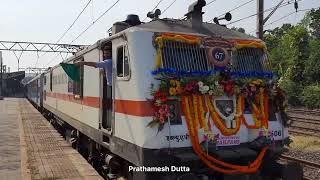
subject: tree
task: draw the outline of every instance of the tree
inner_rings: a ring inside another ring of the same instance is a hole
[[[320,8],[316,9],[318,10],[312,9],[309,14],[310,16],[311,21],[309,26],[310,26],[312,36],[316,39],[320,39]]]
[[[320,40],[311,40],[309,44],[310,50],[310,55],[308,59],[305,63],[305,70],[304,75],[306,76],[307,82],[307,83],[312,84],[320,83],[320,44]]]
[[[285,24],[270,31],[270,33],[265,35],[265,41],[267,45],[269,53],[269,57],[272,63],[273,71],[277,72],[280,76],[278,81],[281,88],[282,88],[287,92],[288,102],[292,105],[304,105],[310,108],[319,108],[320,106],[318,102],[320,98],[320,84],[319,86],[320,78],[320,62],[319,64],[320,56],[320,8],[314,11],[314,9],[307,13],[302,21],[297,25]]]
[[[290,24],[283,24],[282,27],[276,27],[276,28],[272,30],[269,30],[267,31],[271,33],[269,34],[264,35],[264,38],[267,46],[270,51],[274,48],[276,48],[278,45],[280,41],[284,34],[285,34],[294,27]]]

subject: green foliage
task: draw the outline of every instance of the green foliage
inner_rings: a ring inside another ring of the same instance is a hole
[[[320,39],[320,8],[316,9],[312,9],[309,14],[310,16],[311,21],[309,26],[311,29],[312,36],[316,39]]]
[[[276,28],[271,34],[266,36],[267,45],[271,47],[269,49],[270,53],[270,57],[273,69],[275,71],[281,76],[285,73],[287,69],[291,68],[296,73],[293,73],[287,78],[297,82],[304,82],[303,76],[304,66],[305,61],[308,57],[309,53],[308,48],[308,44],[309,36],[307,30],[301,25],[296,26],[292,26],[289,24],[285,24],[280,28]]]
[[[309,74],[314,71],[306,72],[306,65],[309,65],[308,68],[313,69],[309,64],[309,57],[311,53],[310,35],[308,31],[305,26],[301,24],[294,26],[289,24],[285,24],[280,28],[275,28],[270,34],[266,36],[267,45],[271,46],[271,50],[269,47],[269,55],[272,65],[274,71],[280,75],[279,81],[279,85],[286,93],[287,98],[289,104],[295,106],[299,105],[303,105],[302,96],[303,87],[310,84],[308,80],[310,78]]]
[[[302,93],[302,99],[304,104],[307,108],[314,109],[320,109],[320,85],[313,85],[305,87]]]
[[[280,81],[279,80],[279,84],[280,88],[284,90],[286,94],[286,98],[287,98],[289,104],[293,106],[298,106],[302,104],[301,101],[301,97],[302,87],[293,81],[291,80],[284,79]]]
[[[306,78],[308,84],[319,83],[320,83],[320,40],[313,40],[309,42],[310,51],[310,55],[308,59],[305,63],[305,67],[304,74]]]

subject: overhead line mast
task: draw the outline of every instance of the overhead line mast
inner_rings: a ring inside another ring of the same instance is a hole
[[[259,39],[263,39],[263,33],[264,17],[264,0],[257,0],[257,36]]]
[[[284,0],[281,0],[275,8],[271,11],[269,15],[264,19],[263,14],[264,16],[264,0],[257,0],[257,33],[256,33],[258,38],[261,39],[263,39],[264,30],[263,28],[265,24],[274,13],[282,4]],[[296,12],[298,12],[298,2],[299,1],[295,0],[294,5],[295,10],[296,8]]]

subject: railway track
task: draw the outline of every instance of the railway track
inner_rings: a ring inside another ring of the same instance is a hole
[[[313,169],[318,169],[318,172],[319,172],[320,172],[320,164],[318,163],[313,162],[298,158],[297,158],[290,156],[285,155],[281,155],[280,158],[284,160],[287,160],[297,162],[301,164],[305,167],[307,167]],[[314,180],[314,178],[306,175],[304,173],[304,175],[303,179],[306,180]],[[319,173],[317,174],[320,174],[320,173]]]
[[[311,115],[320,116],[320,110],[314,110],[300,109],[288,109],[287,112],[290,113],[298,113]]]
[[[288,115],[292,122],[288,131],[292,134],[302,135],[307,136],[311,136],[320,137],[320,110],[315,110],[297,109],[289,109],[288,111]]]
[[[309,136],[320,137],[320,134],[309,132],[302,131],[295,129],[289,129],[289,133],[292,134],[300,135]]]
[[[318,133],[319,132],[319,128],[315,127],[310,127],[298,125],[296,125],[294,124],[289,126],[294,129],[302,130],[310,132]]]
[[[292,121],[297,122],[307,123],[311,124],[320,125],[320,119],[318,120],[319,119],[306,118],[300,117],[290,116],[289,114],[289,117]]]

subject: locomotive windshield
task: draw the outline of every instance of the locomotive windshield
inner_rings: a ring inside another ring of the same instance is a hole
[[[245,72],[268,72],[271,70],[267,57],[266,53],[264,53],[262,49],[254,48],[244,48],[238,50],[234,52],[231,62],[232,66],[232,71]]]
[[[231,72],[269,72],[271,68],[267,59],[267,56],[263,48],[251,47],[245,47],[236,49],[231,47],[232,41],[225,40],[213,41],[207,38],[205,42],[199,43],[192,43],[168,39],[161,40],[161,47],[159,47],[161,62],[160,68],[177,71],[178,72],[202,72],[209,71],[216,68],[227,65]],[[222,48],[215,48],[217,47],[224,47]],[[212,59],[215,59],[214,63]]]

